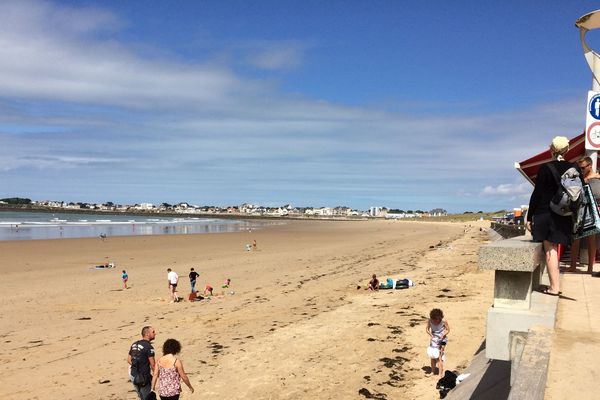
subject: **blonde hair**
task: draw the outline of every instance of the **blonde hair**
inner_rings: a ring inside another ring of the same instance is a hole
[[[553,138],[550,146],[550,150],[553,158],[558,159],[565,159],[562,157],[569,149],[569,141],[567,137],[561,136],[557,136]]]

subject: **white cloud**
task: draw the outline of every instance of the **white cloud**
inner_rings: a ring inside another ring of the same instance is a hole
[[[304,47],[294,43],[284,43],[282,44],[270,45],[261,50],[258,50],[248,56],[247,59],[248,63],[258,68],[269,70],[286,70],[298,67],[303,62]]]
[[[337,205],[380,198],[399,208],[433,208],[456,203],[481,210],[482,198],[494,209],[509,207],[515,196],[526,196],[526,183],[503,184],[519,177],[512,164],[545,149],[557,130],[573,137],[581,128],[581,103],[572,99],[513,112],[498,111],[493,114],[416,115],[349,106],[284,93],[269,80],[250,79],[234,72],[236,66],[207,62],[200,64],[171,59],[148,58],[135,52],[135,47],[117,41],[118,29],[127,23],[105,10],[60,6],[43,2],[0,2],[0,100],[0,156],[0,176],[9,195],[28,190],[43,190],[57,168],[69,170],[68,178],[74,198],[83,186],[97,201],[107,201],[100,196],[111,191],[111,185],[132,183],[156,191],[156,186],[169,185],[170,195],[198,203],[219,203],[219,196],[229,199],[311,203],[311,199],[326,198]],[[307,46],[293,42],[279,44],[264,42],[243,49],[249,62],[268,70],[299,68]],[[155,196],[151,201],[178,201],[161,197],[165,191],[145,192],[140,188],[140,195]],[[115,180],[115,171],[128,171]]]
[[[509,196],[530,194],[533,188],[531,184],[527,182],[516,184],[501,184],[495,187],[491,186],[485,186],[482,192],[483,195],[492,196],[500,195],[505,196]]]

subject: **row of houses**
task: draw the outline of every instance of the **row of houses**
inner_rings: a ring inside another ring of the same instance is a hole
[[[283,217],[287,216],[294,217],[310,216],[319,217],[360,217],[383,218],[411,218],[427,216],[438,216],[448,214],[445,210],[439,208],[426,212],[420,210],[412,211],[395,210],[384,207],[372,207],[367,211],[362,211],[343,206],[333,207],[294,207],[289,204],[277,207],[268,207],[247,203],[237,206],[220,207],[216,206],[198,206],[183,202],[173,205],[166,203],[158,205],[150,203],[143,203],[131,205],[122,205],[109,202],[100,204],[92,203],[53,201],[33,201],[32,205],[40,207],[62,208],[72,210],[81,209],[102,211],[125,212],[162,212],[188,214],[236,214],[258,216],[278,216]]]

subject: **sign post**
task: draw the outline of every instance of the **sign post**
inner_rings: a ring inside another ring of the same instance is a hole
[[[589,91],[588,96],[586,118],[585,145],[586,152],[591,151],[595,152],[600,149],[600,92]]]
[[[596,171],[597,161],[597,151],[600,150],[600,55],[590,48],[585,40],[586,33],[590,30],[600,28],[600,9],[581,16],[574,24],[578,27],[580,32],[580,38],[584,52],[584,56],[592,72],[592,91],[588,92],[588,96],[586,116],[586,139],[585,141],[586,155],[592,158],[593,171]]]

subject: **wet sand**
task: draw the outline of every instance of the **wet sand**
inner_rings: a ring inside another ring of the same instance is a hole
[[[127,376],[127,353],[130,343],[139,338],[142,325],[153,325],[158,333],[154,345],[158,352],[166,338],[178,338],[184,347],[180,356],[197,392],[191,395],[184,386],[182,399],[200,398],[207,395],[223,399],[360,399],[370,395],[382,399],[436,399],[435,379],[425,374],[430,364],[425,352],[428,341],[424,326],[430,308],[443,308],[451,328],[446,367],[462,371],[484,340],[486,311],[493,298],[493,272],[477,270],[477,248],[488,236],[481,229],[489,223],[437,223],[386,221],[293,221],[253,232],[200,235],[134,237],[0,242],[0,262],[4,289],[0,304],[0,351],[2,382],[0,396],[5,399],[137,399]],[[170,267],[180,274],[180,296],[188,298],[190,266],[200,273],[198,287],[211,282],[216,294],[209,301],[169,303],[165,268]],[[410,289],[370,292],[362,289],[373,272],[381,278],[410,278],[418,284]],[[122,290],[121,269],[126,269],[130,277],[129,290]],[[94,265],[112,261],[118,267],[111,270],[89,269]],[[256,239],[257,251],[245,252],[244,246]],[[231,289],[220,289],[225,277],[233,280]]]

